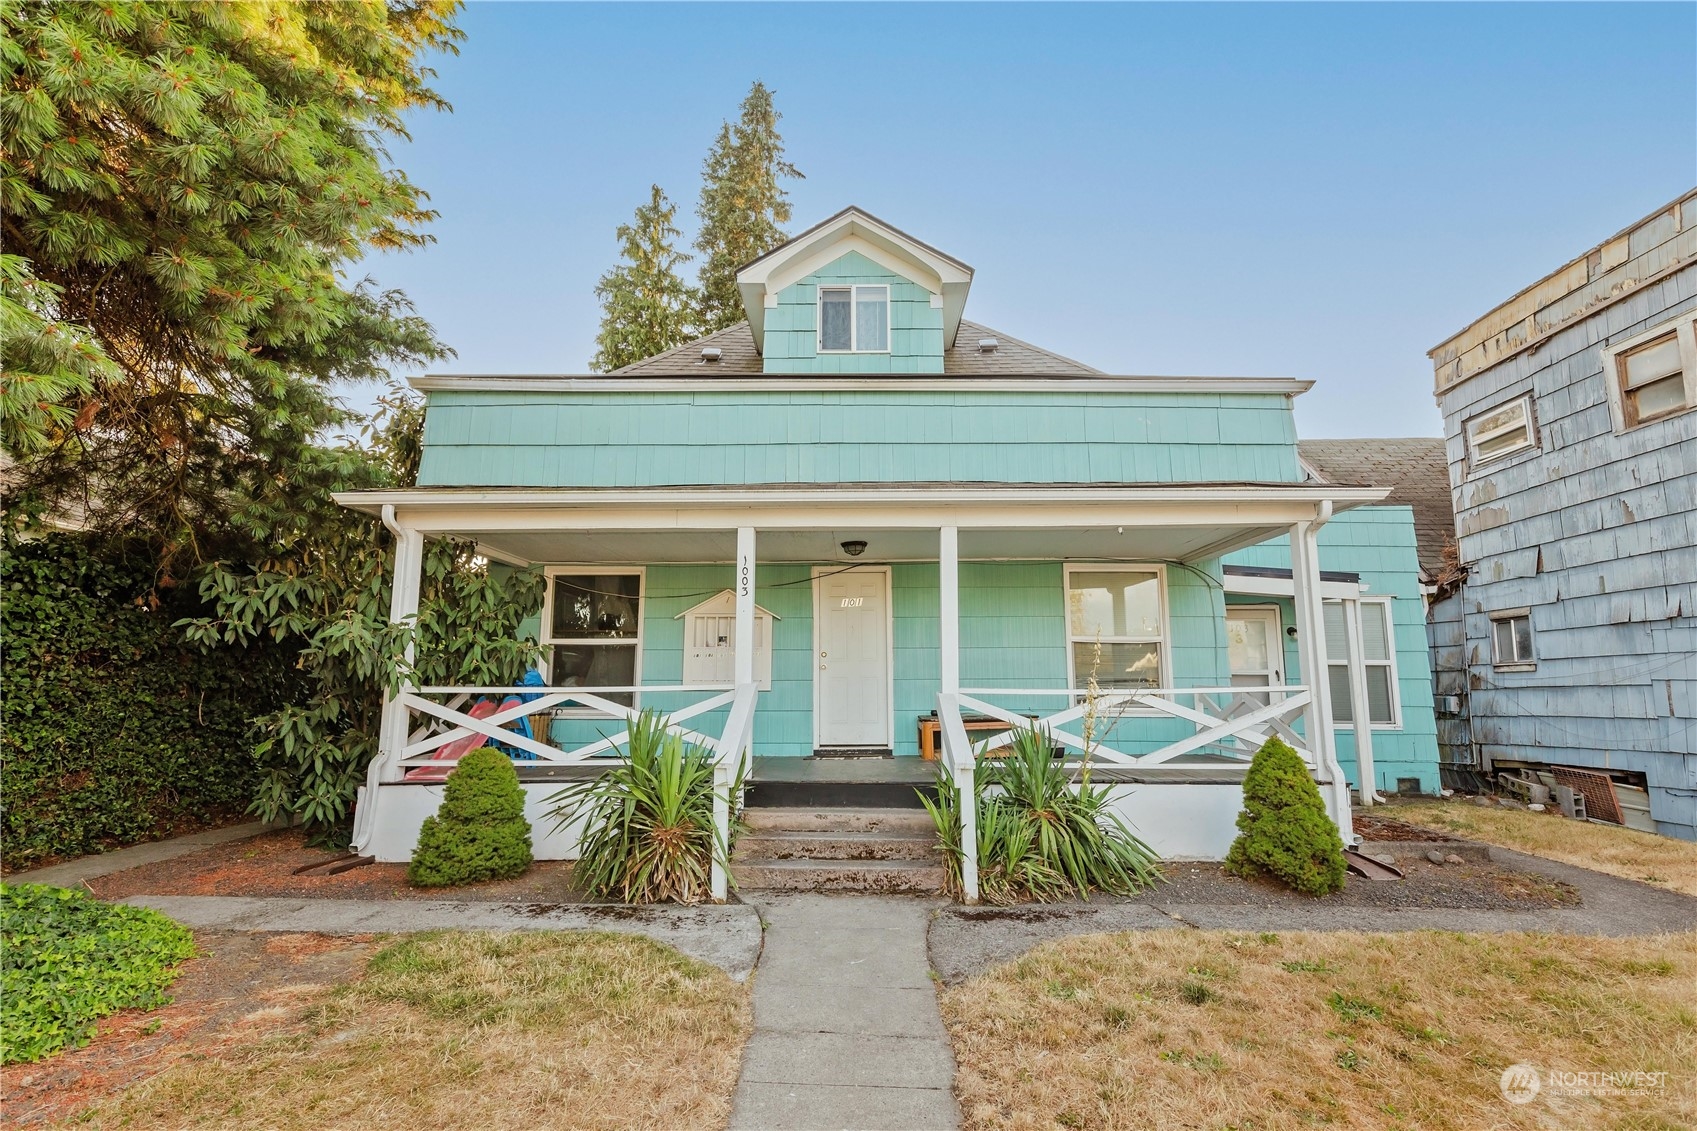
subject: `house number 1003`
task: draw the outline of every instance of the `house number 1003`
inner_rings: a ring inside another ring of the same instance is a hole
[[[861,607],[864,602],[864,597],[845,597],[841,599],[841,607],[846,608]]]

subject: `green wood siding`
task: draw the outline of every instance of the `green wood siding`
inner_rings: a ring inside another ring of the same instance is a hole
[[[1097,482],[1300,481],[1290,400],[1278,394],[1000,391],[980,387],[940,391],[867,390],[763,392],[580,392],[538,393],[443,391],[429,394],[419,486],[674,486],[704,484],[891,482]]]
[[[931,292],[855,252],[850,252],[780,292],[777,307],[767,310],[763,346],[763,369],[768,374],[942,374],[944,349],[942,311],[931,306]],[[821,354],[817,351],[817,287],[822,284],[876,284],[890,286],[890,349],[885,353]]]
[[[1424,605],[1418,587],[1418,564],[1411,508],[1404,506],[1361,507],[1337,515],[1319,531],[1320,568],[1359,574],[1367,597],[1392,597],[1391,612],[1395,636],[1395,655],[1402,724],[1399,729],[1374,729],[1372,742],[1376,787],[1382,791],[1394,791],[1398,777],[1418,777],[1423,793],[1438,790],[1437,733]],[[1228,564],[1290,569],[1289,539],[1280,538],[1228,556]],[[1352,781],[1357,780],[1354,732],[1348,725],[1335,729],[1339,759]],[[1295,623],[1291,600],[1233,595],[1231,603],[1280,605],[1284,625]],[[1286,662],[1293,682],[1302,681],[1295,640],[1286,636]]]

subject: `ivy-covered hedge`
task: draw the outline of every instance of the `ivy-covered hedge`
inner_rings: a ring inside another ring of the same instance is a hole
[[[56,533],[44,538],[0,545],[0,743],[4,865],[14,870],[49,857],[84,854],[196,829],[241,815],[253,800],[258,771],[248,722],[300,694],[289,653],[274,645],[226,646],[207,651],[188,642],[175,620],[203,612],[192,585],[155,587],[154,557],[78,534]]]

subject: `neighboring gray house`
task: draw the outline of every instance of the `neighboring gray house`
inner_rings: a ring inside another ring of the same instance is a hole
[[[1441,587],[1433,617],[1439,664],[1440,719],[1450,706],[1448,756],[1483,773],[1539,768],[1584,794],[1590,814],[1697,840],[1697,411],[1697,194],[1695,190],[1563,266],[1432,350],[1438,403],[1443,414],[1462,578]]]

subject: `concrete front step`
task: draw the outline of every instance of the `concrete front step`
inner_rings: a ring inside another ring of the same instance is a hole
[[[944,890],[945,872],[942,864],[911,860],[857,861],[804,859],[800,860],[766,860],[733,862],[732,869],[738,888],[745,890],[898,894],[938,894]]]
[[[751,806],[743,810],[742,821],[754,833],[780,832],[833,833],[877,833],[894,835],[935,834],[935,825],[925,810],[874,808],[803,808]]]
[[[762,831],[745,833],[737,839],[734,859],[751,861],[801,859],[826,860],[934,860],[938,854],[934,829],[923,830],[886,832]]]

